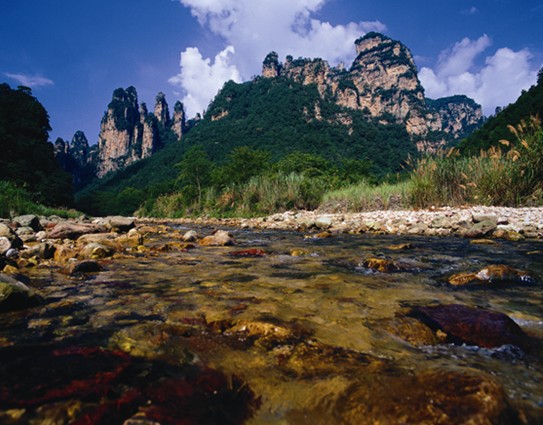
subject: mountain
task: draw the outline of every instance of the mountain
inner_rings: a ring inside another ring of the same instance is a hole
[[[12,182],[23,187],[32,194],[36,201],[50,205],[62,205],[66,206],[72,203],[72,189],[70,181],[70,176],[61,169],[55,160],[53,146],[48,141],[48,134],[50,130],[49,119],[47,112],[41,103],[33,96],[30,88],[20,86],[16,89],[12,89],[8,84],[2,83],[0,89],[0,180]]]
[[[424,98],[424,90],[418,79],[416,67],[409,49],[401,43],[376,32],[371,32],[355,41],[357,56],[348,70],[343,65],[333,68],[323,59],[297,59],[287,56],[285,64],[279,63],[276,52],[272,52],[264,59],[262,74],[264,78],[274,78],[283,77],[307,85],[316,85],[321,98],[334,103],[349,110],[362,110],[367,116],[377,119],[382,123],[394,123],[403,125],[420,150],[433,149],[437,146],[449,143],[462,137],[481,124],[483,120],[482,108],[472,100],[464,96],[455,96],[442,99],[432,100]]]
[[[76,132],[70,144],[58,138],[55,144],[55,149],[57,160],[65,170],[72,174],[75,188],[80,189],[96,178],[101,178],[110,173],[121,170],[132,164],[150,156],[157,152],[170,142],[179,141],[187,131],[183,106],[180,102],[175,103],[173,120],[171,119],[167,102],[163,93],[158,93],[153,114],[149,112],[145,103],[138,104],[137,91],[133,86],[126,89],[119,88],[114,91],[111,101],[102,119],[98,143],[90,147],[84,134],[80,131]]]
[[[202,119],[187,123],[182,143],[167,144],[157,152],[139,162],[129,149],[136,137],[128,133],[119,138],[119,126],[125,132],[125,122],[130,122],[129,129],[138,126],[134,107],[137,103],[133,95],[115,96],[122,107],[111,105],[106,115],[115,136],[109,139],[123,142],[111,145],[109,156],[120,159],[111,161],[108,170],[122,170],[114,174],[110,174],[78,194],[81,209],[94,208],[93,213],[99,213],[97,205],[101,205],[108,213],[156,198],[159,194],[180,189],[177,178],[181,170],[176,167],[189,147],[199,147],[216,166],[224,165],[236,148],[245,147],[266,152],[273,164],[291,154],[302,153],[325,159],[345,175],[348,160],[359,160],[372,175],[378,178],[401,171],[406,160],[420,152],[455,143],[483,122],[482,108],[471,99],[461,95],[440,99],[426,99],[410,51],[402,44],[378,33],[369,33],[355,42],[356,57],[349,69],[344,66],[332,67],[322,59],[297,59],[287,56],[285,63],[280,62],[276,53],[269,53],[263,61],[262,75],[244,83],[227,82],[210,104]],[[161,125],[168,127],[167,112],[160,99],[153,115],[160,132]],[[182,125],[184,114],[176,105],[170,131]],[[115,150],[120,148],[129,154],[122,155]],[[99,149],[105,153],[106,147],[104,142]]]
[[[489,118],[485,124],[462,141],[459,146],[460,151],[464,154],[471,155],[478,154],[481,150],[485,150],[493,146],[499,146],[499,140],[510,140],[515,136],[508,130],[508,125],[516,126],[522,121],[532,116],[537,116],[543,120],[543,68],[539,71],[537,83],[527,91],[523,91],[519,98],[513,103],[502,109],[498,109],[496,115]]]

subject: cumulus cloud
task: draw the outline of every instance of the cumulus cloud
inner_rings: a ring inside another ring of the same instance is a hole
[[[179,74],[169,79],[169,83],[182,88],[186,91],[186,95],[183,99],[185,107],[189,114],[195,115],[198,112],[202,112],[207,106],[209,102],[218,92],[225,81],[233,80],[237,82],[241,82],[241,77],[235,66],[230,63],[231,57],[235,54],[235,50],[233,46],[229,46],[215,56],[213,62],[208,58],[204,59],[198,49],[194,47],[188,48],[181,54],[180,64],[181,70]]]
[[[453,47],[442,52],[434,69],[423,67],[419,73],[419,77],[428,97],[436,98],[458,94],[464,94],[473,98],[482,105],[485,115],[493,114],[497,106],[505,106],[517,99],[523,89],[527,89],[536,82],[537,70],[533,66],[531,62],[532,55],[528,49],[514,51],[508,48],[500,48],[492,55],[486,56],[483,64],[478,67],[476,59],[492,45],[489,36],[484,35],[476,40],[464,39],[457,43]]]
[[[10,73],[7,72],[3,74],[9,78],[16,81],[22,85],[31,88],[45,86],[54,85],[53,81],[49,79],[44,77]]]
[[[386,31],[385,25],[378,21],[364,22],[351,22],[344,25],[335,25],[314,18],[315,13],[321,9],[328,0],[282,0],[266,1],[244,0],[179,0],[181,4],[190,9],[192,14],[202,26],[222,38],[227,46],[231,46],[236,50],[227,54],[228,62],[222,65],[229,69],[224,75],[237,71],[237,75],[244,80],[260,73],[262,60],[271,51],[277,51],[282,58],[289,54],[293,56],[321,57],[333,64],[341,62],[349,63],[355,58],[354,41],[369,31]],[[189,115],[205,108],[216,92],[206,99],[196,93],[203,88],[194,83],[191,87],[185,85],[184,73],[194,75],[193,65],[202,70],[202,63],[206,63],[208,68],[216,64],[218,55],[213,62],[200,56],[199,60],[195,60],[195,47],[182,52],[181,61],[181,73],[169,81],[182,88],[186,95],[184,102],[188,105],[190,99],[197,99],[188,110]],[[214,83],[219,80],[218,74],[211,76]],[[199,81],[205,86],[206,79],[202,77]]]

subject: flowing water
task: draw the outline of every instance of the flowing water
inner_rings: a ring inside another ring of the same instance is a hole
[[[103,262],[104,271],[70,277],[54,267],[32,271],[30,286],[39,289],[47,301],[41,307],[0,315],[0,391],[0,423],[124,423],[130,424],[173,423],[392,423],[460,423],[473,412],[468,409],[472,394],[463,387],[462,378],[489,381],[495,390],[488,397],[504,393],[504,403],[515,412],[512,421],[523,423],[543,422],[543,363],[539,348],[543,337],[542,287],[543,267],[542,241],[502,242],[492,245],[472,245],[466,239],[353,235],[337,235],[327,239],[307,238],[296,232],[230,229],[237,242],[233,247],[197,247],[187,250],[154,250],[174,241],[188,229],[178,227],[173,230],[149,235],[146,242],[149,252]],[[458,304],[501,312],[513,318],[530,338],[531,350],[508,345],[492,348],[427,341],[427,334],[402,338],[402,330],[416,329],[413,318],[406,320],[413,308],[441,304]],[[489,264],[504,264],[527,272],[536,279],[525,283],[454,289],[446,281],[454,273],[479,270]],[[365,258],[384,256],[404,265],[403,270],[384,274],[360,266]],[[253,249],[251,257],[231,254],[242,249]],[[507,423],[507,416],[497,414],[495,422]],[[208,234],[211,229],[197,228],[200,234]],[[489,403],[477,401],[477,409]]]

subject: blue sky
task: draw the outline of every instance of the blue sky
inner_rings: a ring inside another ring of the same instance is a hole
[[[97,141],[100,121],[115,88],[136,86],[140,100],[152,110],[157,92],[163,91],[171,108],[176,100],[183,100],[191,116],[204,109],[226,79],[244,81],[260,73],[262,60],[268,51],[275,50],[282,59],[287,55],[324,58],[335,64],[343,60],[349,66],[355,56],[353,41],[367,31],[376,30],[403,42],[413,52],[428,98],[466,93],[482,104],[486,114],[515,100],[522,90],[535,83],[537,72],[543,65],[543,1],[527,0],[414,0],[410,1],[340,0],[96,0],[90,2],[75,0],[0,0],[0,81],[15,87],[20,84],[31,86],[34,94],[48,110],[52,128],[50,138],[70,139],[76,130],[83,130],[92,144]]]

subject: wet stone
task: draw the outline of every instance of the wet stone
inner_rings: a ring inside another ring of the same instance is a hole
[[[226,231],[218,230],[213,235],[207,236],[200,240],[199,243],[202,246],[226,246],[235,245],[235,241],[233,237]]]
[[[486,348],[498,347],[509,344],[524,347],[528,345],[529,339],[519,326],[508,316],[498,312],[454,304],[425,307],[416,307],[411,310],[410,315],[418,319],[435,331],[441,330],[445,335],[448,343],[474,345]]]
[[[265,257],[267,254],[264,250],[260,249],[244,249],[246,250],[242,250],[234,251],[227,254],[230,256],[235,257],[250,258],[254,258]]]
[[[475,273],[460,273],[449,276],[448,281],[451,285],[455,286],[501,284],[513,284],[532,283],[536,280],[526,272],[515,269],[506,265],[490,265]]]

